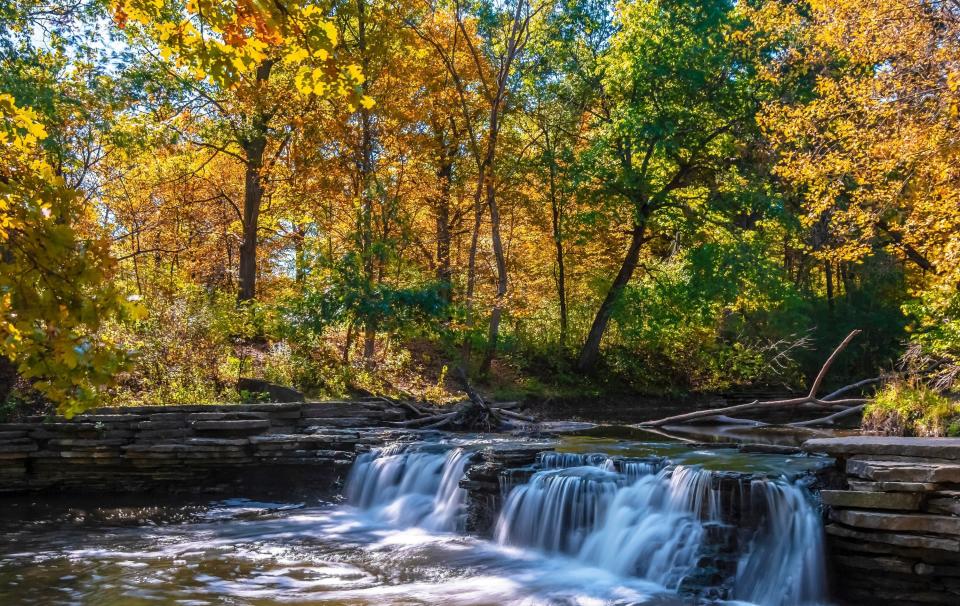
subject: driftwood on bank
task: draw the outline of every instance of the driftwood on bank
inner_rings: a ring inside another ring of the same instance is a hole
[[[467,396],[466,400],[449,407],[440,408],[415,405],[409,402],[397,402],[417,416],[411,419],[396,423],[399,427],[423,429],[444,429],[466,431],[494,431],[514,428],[523,423],[535,423],[534,418],[521,414],[510,409],[517,406],[517,402],[506,402],[501,405],[488,402],[473,388],[462,369],[458,373],[458,377]]]
[[[763,425],[761,422],[729,417],[729,414],[771,410],[804,410],[819,409],[827,411],[836,411],[829,415],[808,421],[789,424],[797,426],[829,425],[844,417],[853,415],[862,410],[866,402],[865,398],[836,398],[855,389],[880,381],[880,378],[867,379],[841,388],[821,398],[817,394],[830,368],[838,356],[861,331],[855,329],[838,345],[824,363],[805,396],[787,399],[763,401],[756,400],[749,403],[692,412],[640,423],[639,427],[659,427],[709,419],[715,422]]]

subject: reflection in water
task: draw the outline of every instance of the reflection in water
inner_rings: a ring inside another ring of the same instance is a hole
[[[599,455],[544,455],[531,480],[510,490],[493,542],[462,535],[465,492],[457,485],[473,455],[470,448],[417,444],[371,452],[358,458],[345,489],[348,504],[294,505],[236,500],[215,503],[188,520],[154,526],[42,526],[9,532],[0,548],[0,604],[49,605],[231,604],[256,606],[270,604],[590,604],[677,605],[695,603],[676,592],[700,563],[713,527],[722,523],[718,498],[707,471],[695,466],[673,465],[657,457],[631,461]],[[819,519],[800,488],[786,482],[758,480],[748,490],[759,523],[744,543],[748,546],[733,564],[733,597],[756,604],[808,604],[822,598]]]

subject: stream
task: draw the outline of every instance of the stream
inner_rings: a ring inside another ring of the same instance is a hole
[[[818,457],[740,452],[736,447],[698,444],[613,432],[583,430],[551,438],[429,435],[420,440],[396,442],[358,456],[339,497],[269,502],[241,498],[129,506],[118,501],[59,507],[33,500],[5,507],[0,523],[0,604],[130,606],[153,604],[201,605],[332,604],[598,605],[751,604],[782,606],[825,604],[828,598],[820,511],[807,488],[812,471],[827,464]],[[520,445],[543,449],[531,464],[500,472],[499,510],[488,537],[466,533],[468,493],[460,486],[466,472],[487,449]]]

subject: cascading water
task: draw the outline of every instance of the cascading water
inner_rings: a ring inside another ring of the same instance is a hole
[[[819,513],[810,504],[804,491],[800,487],[780,482],[752,481],[750,491],[752,495],[760,494],[759,504],[763,517],[755,536],[738,564],[734,593],[735,598],[759,604],[777,606],[791,604],[807,604],[821,602],[826,595],[823,532]]]
[[[347,479],[346,492],[348,502],[360,508],[369,510],[386,522],[396,526],[419,526],[433,531],[449,532],[462,530],[465,493],[458,485],[472,454],[458,448],[442,451],[430,450],[402,445],[371,451],[358,457]]]
[[[606,446],[622,456],[545,453],[531,459],[539,445],[496,436],[456,437],[434,441],[407,442],[358,456],[345,487],[348,503],[260,503],[244,500],[215,502],[198,517],[194,505],[172,509],[177,522],[128,526],[73,524],[73,508],[47,523],[0,526],[5,541],[0,541],[0,603],[65,605],[90,602],[90,595],[105,603],[209,603],[212,595],[236,603],[402,604],[546,606],[556,604],[582,605],[689,606],[693,604],[755,604],[759,606],[807,606],[821,601],[824,594],[820,520],[803,487],[774,477],[817,467],[814,461],[748,456],[732,449],[685,449],[619,441]],[[476,529],[498,517],[495,542],[464,533],[467,518]],[[704,470],[700,465],[723,468],[728,463],[756,474]]]
[[[712,472],[691,466],[662,466],[652,462],[615,460],[599,455],[549,454],[542,455],[538,463],[542,470],[534,473],[529,482],[511,490],[496,526],[495,537],[500,544],[529,547],[570,555],[585,563],[617,574],[640,577],[676,591],[697,568],[708,551],[712,528],[726,527],[720,492],[714,485]],[[803,488],[783,481],[762,479],[749,482],[747,510],[760,521],[752,531],[733,528],[734,534],[747,534],[736,569],[731,593],[735,598],[767,606],[781,606],[819,603],[825,596],[822,536],[819,514],[808,501]]]
[[[661,458],[627,459],[598,454],[581,454],[542,452],[533,468],[518,469],[500,476],[505,499],[494,530],[495,541],[502,546],[522,547],[575,558],[582,565],[623,577],[647,580],[671,591],[696,592],[697,576],[715,569],[708,584],[722,578],[723,589],[713,587],[712,597],[724,596],[765,606],[794,606],[821,603],[826,594],[821,521],[804,488],[784,480],[752,479],[737,474],[721,476],[697,466],[674,465]],[[465,449],[438,445],[413,444],[375,450],[359,456],[347,480],[347,501],[389,525],[445,532],[463,531],[467,493],[458,486],[473,455]]]

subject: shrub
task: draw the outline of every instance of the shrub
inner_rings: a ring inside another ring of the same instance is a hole
[[[960,404],[954,399],[919,383],[899,382],[887,384],[864,409],[863,430],[890,435],[928,437],[949,435],[954,436],[960,435]]]

